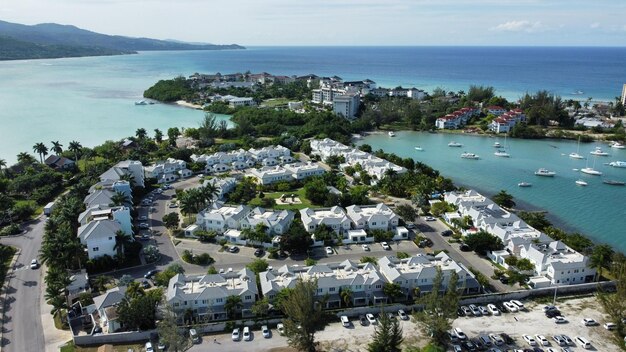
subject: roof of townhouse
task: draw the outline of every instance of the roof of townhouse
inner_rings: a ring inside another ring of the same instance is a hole
[[[122,231],[121,225],[116,221],[105,219],[107,220],[95,220],[83,225],[78,228],[77,235],[82,243],[83,243],[89,239],[104,238],[108,237],[115,236],[116,232]]]
[[[362,218],[369,218],[376,215],[382,215],[386,216],[390,219],[399,218],[386,204],[381,203],[374,205],[352,205],[347,207],[346,210],[347,215],[354,221],[358,221]]]
[[[239,271],[220,274],[192,275],[178,274],[170,279],[165,299],[170,300],[176,297],[184,299],[197,299],[201,297],[213,298],[226,297],[233,295],[239,295],[244,292],[252,292],[255,294],[258,292],[256,282],[255,275],[249,268],[245,268]]]
[[[294,215],[293,211],[289,210],[267,210],[260,207],[256,207],[246,215],[246,218],[251,225],[255,226],[258,224],[262,224],[270,228],[282,222],[288,222],[294,219]]]
[[[334,207],[330,208],[305,208],[300,210],[301,218],[304,224],[315,222],[313,223],[338,224],[349,220],[344,209],[335,205]]]
[[[202,216],[213,215],[218,215],[223,217],[224,219],[229,218],[233,218],[238,219],[244,217],[251,209],[246,205],[227,205],[220,201],[212,203],[210,207],[203,210],[198,214]]]
[[[108,205],[112,203],[112,198],[116,193],[112,191],[107,189],[99,189],[92,193],[87,195],[84,199],[83,203],[89,207],[99,205],[101,204]]]
[[[488,110],[505,110],[504,108],[500,106],[494,105],[495,106],[489,106],[485,108]]]
[[[125,298],[126,286],[117,287],[107,290],[104,294],[94,297],[93,298],[94,304],[97,310],[98,310],[118,304]]]

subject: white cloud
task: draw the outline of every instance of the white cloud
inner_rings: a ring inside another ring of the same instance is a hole
[[[533,22],[525,20],[518,21],[509,21],[498,25],[489,29],[493,31],[512,32],[525,32],[529,33],[541,31],[545,30],[547,27],[543,25],[540,21]]]

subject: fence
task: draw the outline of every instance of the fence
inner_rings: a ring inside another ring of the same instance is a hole
[[[156,330],[151,330],[147,331],[143,331],[125,332],[105,334],[85,335],[73,336],[74,343],[81,346],[90,345],[115,344],[125,344],[139,342],[149,340]]]

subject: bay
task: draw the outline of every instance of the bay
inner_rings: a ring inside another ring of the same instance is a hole
[[[520,205],[536,210],[544,210],[555,224],[571,231],[578,231],[599,242],[606,243],[626,253],[626,187],[603,184],[601,179],[626,180],[626,169],[614,168],[604,164],[616,160],[626,160],[626,150],[611,149],[604,143],[581,144],[580,153],[586,160],[570,159],[568,154],[577,150],[577,143],[572,141],[507,139],[506,143],[510,158],[496,157],[494,143],[506,144],[504,138],[490,138],[460,134],[413,132],[397,132],[393,139],[385,134],[371,134],[356,144],[370,144],[374,150],[380,149],[422,162],[440,171],[444,176],[452,178],[456,184],[475,189],[489,196],[503,189],[513,195]],[[588,153],[598,146],[610,153],[610,157],[595,157],[595,169],[604,172],[602,177],[587,175],[575,170],[593,165],[594,157]],[[557,172],[555,177],[535,177],[534,172],[540,168],[544,168]],[[480,156],[479,160],[462,159],[460,155],[464,152],[474,153]],[[588,182],[587,188],[574,184],[579,178]],[[455,141],[464,145],[460,148],[448,147],[450,141]],[[526,188],[518,187],[519,182],[529,182],[533,186]],[[424,151],[416,151],[415,146],[421,147]]]

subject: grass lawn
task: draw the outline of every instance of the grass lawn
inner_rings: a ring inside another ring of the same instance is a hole
[[[98,347],[82,347],[74,345],[73,341],[69,341],[68,343],[60,348],[60,352],[97,352]],[[131,350],[136,352],[143,351],[144,344],[130,344],[128,345],[113,345],[113,350],[117,352],[127,352]]]
[[[298,210],[309,207],[312,207],[312,203],[305,197],[305,192],[303,187],[299,189],[280,192],[265,193],[266,198],[278,199],[282,194],[288,195],[295,194],[301,200],[302,204],[275,205],[274,209],[284,210],[282,209],[293,210]],[[257,197],[253,199],[249,202],[250,206],[261,206],[261,199]]]
[[[18,206],[23,206],[29,204],[35,209],[33,214],[30,219],[36,219],[39,215],[43,213],[43,205],[39,206],[35,201],[29,200],[16,200],[15,204],[16,208]]]
[[[77,164],[81,172],[85,172],[85,168],[87,161],[87,160],[81,159],[77,161]],[[95,157],[88,160],[89,163],[89,164],[93,164],[101,162],[106,160],[104,158],[99,156],[95,156]]]
[[[290,100],[286,98],[277,98],[273,99],[269,99],[262,102],[261,105],[265,106],[270,108],[278,106],[287,105]]]

